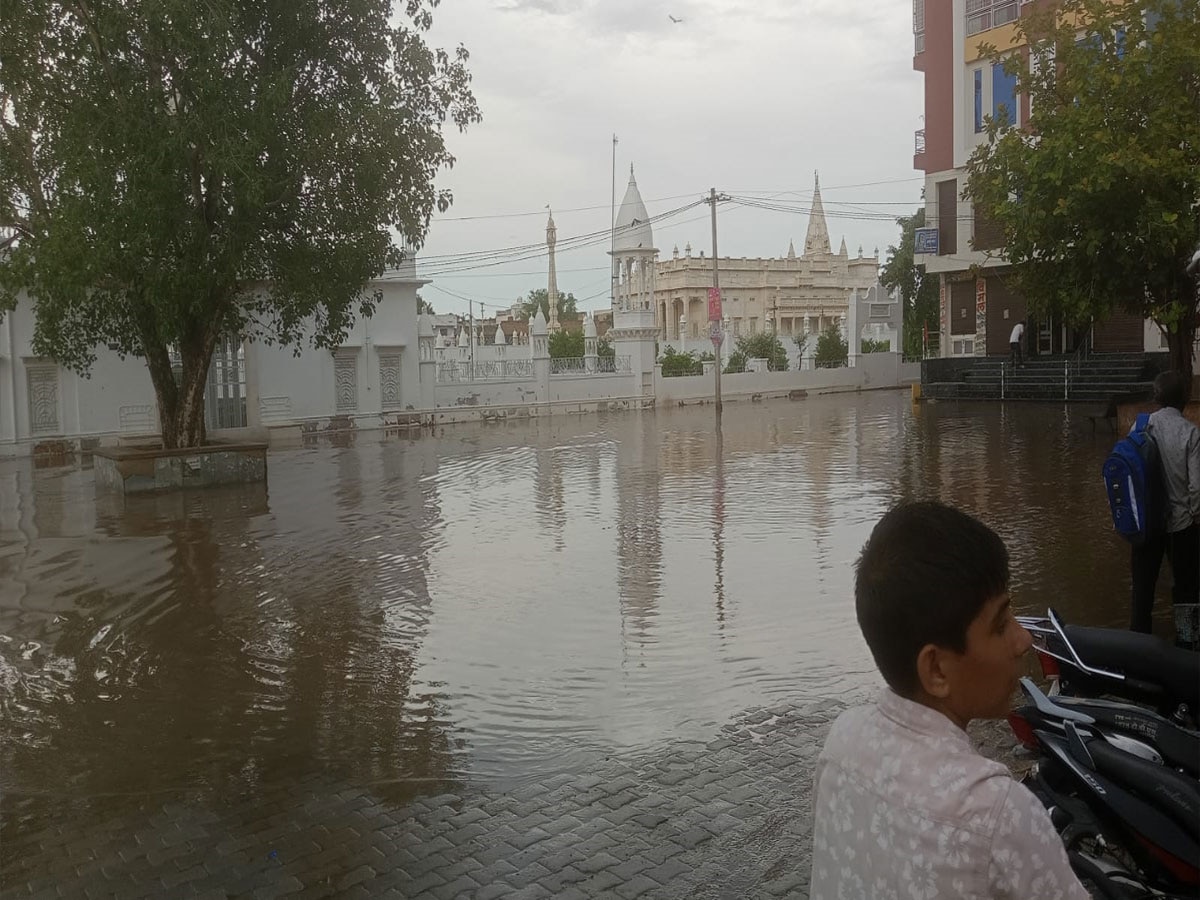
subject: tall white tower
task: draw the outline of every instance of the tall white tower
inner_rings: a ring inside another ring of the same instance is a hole
[[[546,231],[546,242],[548,250],[548,281],[547,292],[548,298],[549,328],[550,332],[558,332],[560,328],[558,309],[558,292],[556,278],[556,263],[555,258],[556,236],[556,227],[551,210],[549,216]]]
[[[658,335],[655,308],[655,274],[657,251],[654,247],[652,230],[646,208],[639,191],[631,165],[630,179],[616,219],[612,255],[612,271],[614,304],[612,333],[617,354],[629,358],[633,376],[640,381],[641,394],[652,397],[654,388],[655,342]]]

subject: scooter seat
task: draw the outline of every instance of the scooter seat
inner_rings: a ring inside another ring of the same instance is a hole
[[[1161,685],[1172,699],[1187,704],[1194,712],[1200,705],[1200,653],[1173,647],[1161,638],[1151,635],[1117,629],[1067,625],[1064,630],[1083,662],[1092,667],[1113,670],[1140,681]]]
[[[1102,739],[1087,740],[1087,748],[1095,763],[1097,771],[1128,787],[1178,822],[1195,838],[1200,832],[1200,785],[1194,779],[1166,767],[1139,758],[1109,745]]]

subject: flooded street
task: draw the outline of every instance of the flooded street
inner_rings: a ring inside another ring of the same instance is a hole
[[[585,772],[600,759],[712,738],[747,709],[830,698],[851,702],[866,696],[878,679],[855,624],[851,594],[853,561],[877,516],[902,497],[937,496],[982,516],[1007,539],[1013,556],[1015,604],[1027,613],[1053,605],[1072,620],[1123,626],[1127,618],[1127,551],[1112,533],[1098,472],[1113,437],[1093,434],[1082,409],[1027,405],[912,405],[904,392],[727,406],[722,441],[714,433],[711,407],[458,428],[412,439],[364,432],[348,447],[314,446],[271,454],[268,489],[204,492],[125,501],[96,498],[90,470],[34,470],[28,460],[0,462],[0,723],[4,837],[11,838],[69,816],[102,822],[151,796],[218,806],[318,774],[396,802],[464,783],[514,783]]]

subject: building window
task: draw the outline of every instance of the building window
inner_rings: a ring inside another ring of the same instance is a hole
[[[972,248],[977,251],[994,250],[1003,247],[1004,243],[1003,229],[995,219],[989,216],[986,210],[975,204],[973,208],[973,229]]]
[[[1052,76],[1055,71],[1056,47],[1050,42],[1034,49],[1030,56],[1030,64],[1035,83],[1040,83],[1043,73],[1049,72]],[[1030,116],[1033,111],[1033,98],[1030,94]]]
[[[733,333],[735,338],[741,336],[741,331],[742,319],[739,317],[735,317],[733,320]]]
[[[1018,124],[1018,109],[1016,101],[1016,92],[1017,82],[1016,75],[1007,73],[1002,63],[994,63],[992,69],[992,118],[1004,126],[1014,126]]]
[[[357,411],[357,350],[344,349],[336,351],[335,360],[335,410],[339,413],[351,413]]]
[[[973,73],[973,93],[974,113],[973,117],[975,133],[980,133],[984,130],[983,113],[983,92],[982,77],[983,73],[981,69],[975,69]]]
[[[751,317],[749,320],[749,332],[751,336],[757,334],[758,328],[758,319],[755,317]]]
[[[395,410],[401,407],[400,381],[401,377],[401,359],[399,351],[382,351],[379,360],[379,368],[381,403],[383,410]]]
[[[217,343],[210,362],[205,395],[205,417],[206,427],[211,430],[246,427],[248,423],[246,399],[246,365],[244,344],[238,338],[224,337]]]
[[[939,182],[937,186],[938,204],[939,255],[951,255],[957,253],[957,180]]]
[[[1015,21],[1019,15],[1019,0],[966,0],[966,35],[972,35]]]
[[[31,433],[35,435],[55,434],[61,432],[59,408],[59,375],[57,365],[52,363],[36,363],[27,366],[26,371]]]

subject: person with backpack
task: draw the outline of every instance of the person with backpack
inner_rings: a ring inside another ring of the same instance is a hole
[[[1200,612],[1200,430],[1183,416],[1188,387],[1179,372],[1170,371],[1159,374],[1154,383],[1154,400],[1161,408],[1143,421],[1143,428],[1154,450],[1147,473],[1149,485],[1145,492],[1146,528],[1141,540],[1134,540],[1131,552],[1132,600],[1131,630],[1151,633],[1154,595],[1163,556],[1169,559],[1173,578],[1172,596],[1177,645],[1193,648],[1197,640],[1197,619]]]

